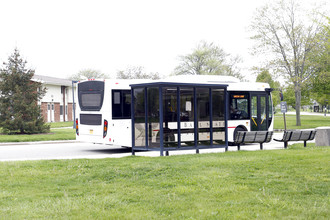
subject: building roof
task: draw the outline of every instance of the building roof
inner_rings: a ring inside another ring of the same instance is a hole
[[[39,82],[43,84],[54,85],[68,86],[72,86],[72,81],[68,79],[65,79],[53,77],[38,75],[34,75],[32,79],[34,81],[35,81]]]

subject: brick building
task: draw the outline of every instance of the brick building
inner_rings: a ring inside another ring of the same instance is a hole
[[[73,103],[72,84],[71,80],[52,77],[38,75],[34,75],[32,80],[35,81],[41,82],[43,86],[47,88],[47,91],[45,95],[42,99],[38,104],[41,106],[42,114],[44,118],[45,122],[54,122],[73,121]]]

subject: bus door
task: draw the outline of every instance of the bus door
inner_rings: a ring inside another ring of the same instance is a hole
[[[251,131],[259,131],[268,130],[269,116],[269,109],[268,105],[269,101],[268,100],[269,96],[265,93],[251,93]]]

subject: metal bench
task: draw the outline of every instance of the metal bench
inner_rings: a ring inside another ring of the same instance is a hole
[[[284,142],[284,148],[287,148],[289,140],[290,141],[304,141],[304,147],[308,146],[307,145],[307,141],[312,140],[315,138],[316,130],[287,130],[289,131],[284,131],[283,136],[281,140],[275,139],[274,139],[275,141]]]
[[[234,142],[237,146],[238,150],[240,150],[240,145],[246,143],[259,143],[260,145],[260,150],[264,149],[263,148],[263,143],[266,143],[271,141],[273,133],[273,131],[238,131],[236,134]]]

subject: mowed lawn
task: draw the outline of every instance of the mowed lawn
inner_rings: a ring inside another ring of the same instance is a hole
[[[50,125],[51,129],[49,133],[45,134],[37,134],[11,135],[1,134],[2,133],[2,129],[0,128],[0,143],[3,142],[25,142],[42,141],[46,141],[67,140],[75,140],[76,136],[75,129],[71,128],[73,127],[73,122],[56,122],[52,123],[47,123]]]
[[[249,152],[245,151],[208,154],[161,157],[153,158],[132,156],[118,159],[84,160],[64,160],[13,162],[0,162],[0,219],[36,219],[40,218],[63,219],[257,219],[330,219],[330,194],[330,147],[311,147],[303,148],[301,144],[286,150],[260,151]]]
[[[330,117],[326,117],[321,115],[320,116],[312,115],[301,115],[301,126],[296,126],[296,115],[290,115],[286,114],[286,119],[287,129],[311,129],[324,126],[330,126]],[[284,119],[283,114],[276,114],[275,116],[274,129],[284,129]]]

